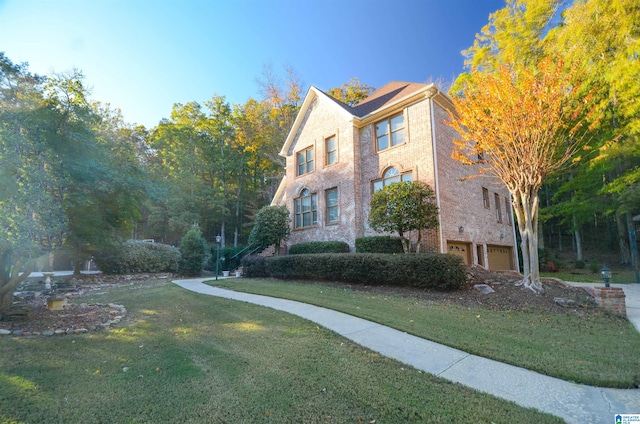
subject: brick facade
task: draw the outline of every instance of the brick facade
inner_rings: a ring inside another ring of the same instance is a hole
[[[356,237],[380,235],[369,227],[367,222],[374,181],[380,179],[391,166],[414,181],[421,181],[430,185],[436,193],[440,210],[440,228],[425,232],[421,251],[446,252],[464,256],[466,262],[483,265],[493,269],[516,269],[513,221],[509,205],[509,193],[501,183],[484,177],[465,179],[473,174],[473,169],[450,158],[456,133],[444,123],[452,106],[449,99],[432,85],[401,83],[392,83],[379,90],[356,107],[350,108],[312,87],[306,97],[300,112],[281,152],[286,159],[286,175],[272,204],[286,205],[292,213],[292,222],[295,222],[295,200],[305,188],[317,197],[317,223],[300,229],[293,228],[287,245],[310,241],[339,240],[348,243],[353,251]],[[401,113],[404,122],[403,143],[381,151],[376,150],[375,123]],[[328,224],[325,197],[326,189],[338,189],[339,218],[337,223]],[[314,148],[314,171],[297,176],[296,153],[309,148]],[[338,147],[338,162],[329,166],[326,162],[325,143],[328,138],[336,136]],[[489,209],[484,206],[483,187],[489,195]],[[500,207],[501,222],[498,222],[496,205]],[[410,234],[409,238],[415,243],[418,234]]]

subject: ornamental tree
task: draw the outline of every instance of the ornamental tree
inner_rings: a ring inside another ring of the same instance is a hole
[[[589,96],[579,96],[580,86],[576,81],[572,72],[563,72],[563,62],[545,59],[538,63],[537,69],[526,68],[515,65],[502,65],[495,72],[486,74],[472,70],[462,90],[462,96],[453,99],[456,113],[450,112],[448,124],[458,132],[459,138],[454,141],[453,157],[464,164],[477,165],[479,173],[494,176],[500,179],[510,191],[522,241],[521,246],[523,256],[524,284],[535,292],[541,292],[538,258],[538,221],[539,201],[538,192],[545,177],[564,166],[576,157],[581,148],[585,133],[583,126],[584,109]]]
[[[435,203],[435,193],[426,183],[409,181],[393,183],[374,193],[370,205],[369,225],[375,230],[381,232],[397,232],[401,239],[405,253],[410,253],[410,243],[404,234],[410,231],[418,230],[418,248],[419,252],[423,230],[438,227],[438,209]]]
[[[249,237],[249,244],[259,247],[264,249],[273,245],[276,249],[276,252],[279,252],[279,248],[282,242],[286,240],[290,233],[290,221],[289,210],[284,206],[265,206],[259,210],[256,216],[254,224]]]

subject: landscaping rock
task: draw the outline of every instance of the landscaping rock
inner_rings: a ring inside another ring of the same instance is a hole
[[[555,299],[554,297],[554,302],[559,305],[566,308],[573,307],[577,306],[577,303],[573,300],[564,298],[560,298],[556,297]]]
[[[10,335],[12,332],[8,330],[4,329],[0,329],[0,336],[3,335]]]
[[[489,285],[485,284],[476,284],[475,283],[474,288],[481,293],[486,295],[487,294],[494,293],[495,291]]]

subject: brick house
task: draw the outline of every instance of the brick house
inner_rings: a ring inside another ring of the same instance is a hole
[[[478,264],[493,270],[517,269],[514,225],[508,190],[500,181],[487,177],[464,179],[474,173],[472,168],[462,165],[451,158],[455,131],[444,123],[453,105],[449,97],[432,84],[393,82],[381,88],[356,106],[350,107],[334,99],[315,87],[310,88],[280,153],[286,160],[286,173],[272,201],[272,205],[284,205],[291,211],[292,229],[287,246],[303,242],[338,240],[348,243],[353,252],[356,238],[381,234],[371,229],[368,224],[369,205],[373,192],[393,182],[414,180],[427,183],[434,189],[440,213],[439,227],[424,233],[421,251],[451,253],[461,256],[467,264]],[[418,234],[410,234],[409,238],[415,243]]]

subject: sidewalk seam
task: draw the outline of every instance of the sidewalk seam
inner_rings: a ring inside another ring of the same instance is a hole
[[[467,359],[472,355],[469,353],[461,350],[459,351],[465,353],[465,356],[461,357],[461,358],[450,365],[445,369],[436,375],[441,376],[463,361],[463,360]]]

